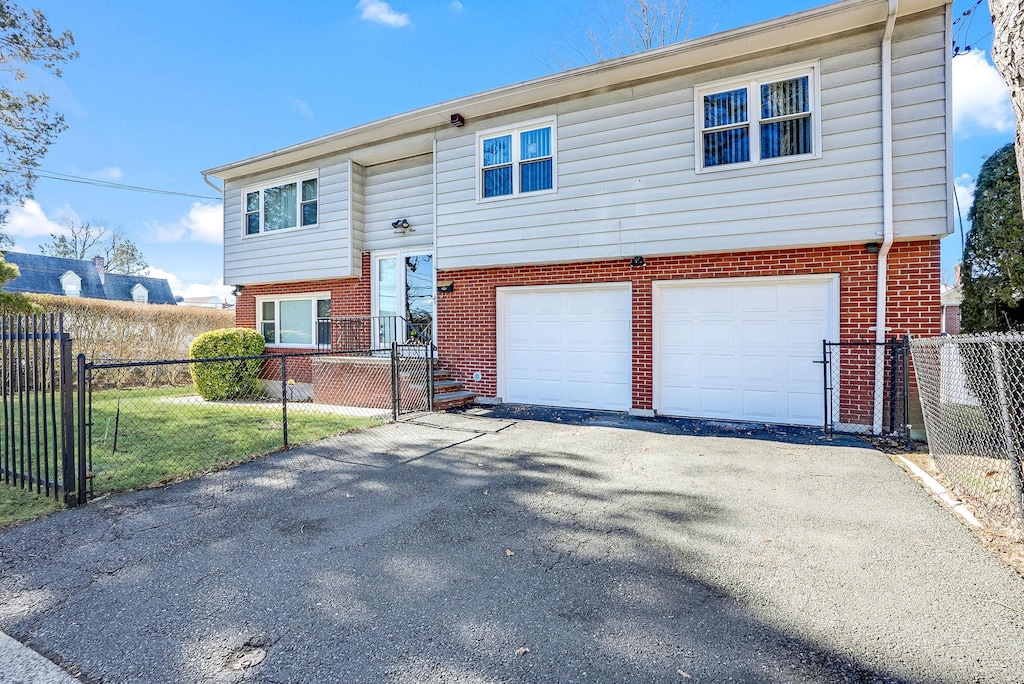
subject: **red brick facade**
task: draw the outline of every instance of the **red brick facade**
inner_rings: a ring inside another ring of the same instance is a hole
[[[874,333],[877,255],[868,253],[862,245],[649,258],[644,267],[632,268],[628,259],[553,265],[442,271],[437,279],[454,281],[455,291],[438,295],[436,328],[441,365],[469,390],[488,398],[497,394],[496,341],[496,287],[509,286],[592,283],[597,282],[632,282],[633,303],[633,408],[653,409],[652,282],[658,280],[699,278],[766,276],[839,273],[840,277],[840,328],[843,341],[872,340]],[[936,335],[940,330],[939,284],[940,258],[938,239],[894,244],[889,255],[888,316],[889,335]],[[480,382],[472,381],[474,371],[483,374]]]
[[[877,255],[868,253],[862,245],[648,258],[645,267],[631,268],[629,258],[565,264],[440,271],[437,278],[455,282],[454,292],[438,294],[435,328],[441,366],[471,391],[483,397],[497,396],[496,287],[631,281],[633,301],[633,408],[653,409],[652,281],[673,279],[824,274],[840,274],[840,326],[842,341],[866,341],[874,338]],[[887,336],[939,334],[940,330],[940,256],[938,239],[893,244],[889,257]],[[236,322],[241,327],[256,327],[256,296],[330,291],[332,316],[362,316],[371,314],[369,254],[363,254],[363,278],[297,282],[245,287],[236,303]],[[858,382],[850,382],[843,390],[862,394],[866,407],[872,403],[870,371]],[[475,372],[483,374],[479,382],[472,380]]]

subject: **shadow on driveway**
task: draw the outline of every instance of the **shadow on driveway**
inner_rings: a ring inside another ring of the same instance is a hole
[[[969,536],[881,454],[864,449],[692,436],[455,414],[424,416],[324,441],[166,488],[118,495],[0,533],[0,628],[95,682],[559,682],[688,681],[879,682],[1006,681],[1024,669],[1021,617],[991,604],[992,595],[1019,601],[1022,583],[988,558]]]

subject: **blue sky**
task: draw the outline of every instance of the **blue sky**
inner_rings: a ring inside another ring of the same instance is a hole
[[[66,67],[63,80],[32,74],[33,81],[46,88],[69,125],[40,166],[48,171],[211,197],[216,193],[202,182],[198,171],[422,106],[551,73],[587,43],[579,37],[581,26],[608,27],[589,8],[596,7],[612,17],[616,0],[527,2],[522,0],[360,0],[269,2],[173,2],[35,0],[25,5],[42,9],[56,29],[71,29],[81,56]],[[221,294],[220,204],[214,199],[146,194],[40,179],[31,203],[13,211],[7,229],[20,249],[34,253],[68,215],[121,229],[137,243],[158,275],[169,276],[178,295]],[[959,38],[973,50],[954,60],[955,175],[965,213],[972,182],[985,156],[1012,140],[1012,117],[1005,89],[987,58],[991,38],[986,6],[982,3],[968,32]],[[694,36],[731,28],[824,4],[806,0],[761,3],[691,0]],[[943,240],[943,275],[949,278],[960,253],[960,233]],[[976,0],[956,0],[956,15],[974,6]]]

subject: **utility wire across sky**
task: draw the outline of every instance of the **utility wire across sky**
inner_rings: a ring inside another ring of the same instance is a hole
[[[79,176],[41,169],[24,167],[11,167],[0,165],[0,171],[7,173],[15,173],[20,174],[29,173],[37,178],[81,184],[112,189],[163,195],[185,197],[209,200],[222,201],[221,197],[210,196],[131,185],[98,179]]]

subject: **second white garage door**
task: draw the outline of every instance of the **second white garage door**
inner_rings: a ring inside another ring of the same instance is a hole
[[[838,339],[838,275],[755,277],[657,282],[654,288],[654,311],[656,407],[660,414],[668,415],[821,426],[824,417],[822,366],[813,362],[820,360],[822,339]]]
[[[574,286],[514,287],[499,288],[497,293],[499,394],[505,402],[625,411],[631,407],[631,290],[628,282]]]

